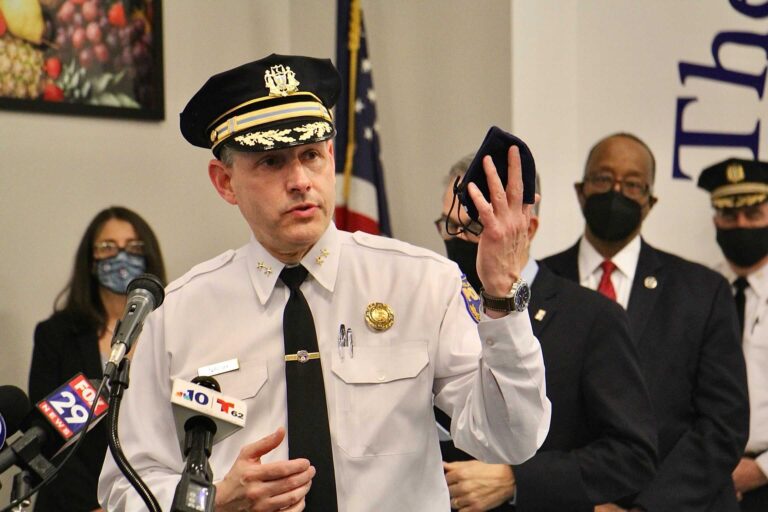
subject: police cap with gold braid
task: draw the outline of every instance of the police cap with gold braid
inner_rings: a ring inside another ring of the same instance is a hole
[[[710,192],[712,205],[715,208],[739,208],[759,204],[768,200],[768,163],[759,161],[730,158],[702,170],[698,180],[698,186]]]
[[[265,151],[318,142],[332,138],[336,134],[330,110],[335,104],[340,92],[341,82],[339,74],[329,59],[273,54],[264,58],[212,76],[190,100],[180,115],[181,132],[186,140],[196,146],[211,149],[217,158],[225,144],[239,151]]]

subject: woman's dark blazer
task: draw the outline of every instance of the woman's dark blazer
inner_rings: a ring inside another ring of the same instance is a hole
[[[103,374],[95,325],[84,317],[72,313],[58,312],[48,319],[38,324],[34,334],[34,346],[29,379],[29,395],[33,404],[44,398],[80,371],[90,379],[101,379]],[[105,421],[101,421],[88,434],[78,451],[52,481],[37,493],[35,511],[40,512],[79,512],[90,511],[100,508],[96,498],[98,480],[107,448],[107,430]]]

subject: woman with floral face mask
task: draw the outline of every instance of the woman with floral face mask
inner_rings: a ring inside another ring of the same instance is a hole
[[[104,366],[111,349],[110,345],[116,323],[121,316],[127,300],[127,285],[132,279],[145,272],[158,276],[162,282],[166,282],[165,271],[159,244],[152,230],[144,219],[129,209],[113,206],[98,213],[90,223],[81,240],[75,257],[74,266],[69,282],[55,300],[53,316],[37,325],[34,336],[34,348],[29,380],[29,397],[34,402],[39,401],[80,371],[91,379],[101,379]],[[50,510],[79,512],[100,510],[96,497],[96,488],[106,450],[106,422],[100,422],[84,441],[81,447],[55,479],[38,493],[35,510],[42,511]]]

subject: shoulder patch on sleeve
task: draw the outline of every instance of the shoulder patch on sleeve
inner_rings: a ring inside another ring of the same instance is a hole
[[[479,295],[468,281],[465,275],[462,273],[462,282],[461,295],[465,303],[466,308],[471,318],[477,323],[479,323],[481,318],[480,310],[481,306],[481,300]]]
[[[231,261],[236,254],[236,251],[231,249],[211,259],[196,265],[185,274],[169,284],[166,289],[166,293],[169,293],[184,286],[187,283],[196,276],[214,271],[222,267]]]

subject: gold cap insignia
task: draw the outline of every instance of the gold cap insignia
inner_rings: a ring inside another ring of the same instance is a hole
[[[368,305],[365,314],[365,320],[369,327],[378,331],[384,331],[389,329],[394,323],[394,313],[388,305],[382,303],[376,302]]]
[[[658,282],[656,278],[653,276],[649,276],[644,279],[644,286],[648,289],[654,289],[658,286]]]
[[[284,66],[280,64],[271,67],[265,74],[264,78],[266,87],[269,89],[270,96],[279,97],[284,97],[293,93],[298,92],[298,86],[300,82],[296,80],[294,73],[289,66]]]
[[[745,172],[743,166],[739,163],[733,163],[727,166],[726,172],[726,176],[729,182],[734,183],[742,182],[745,178]]]

